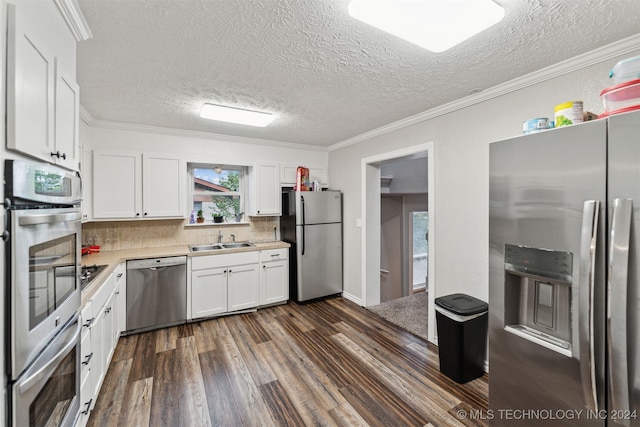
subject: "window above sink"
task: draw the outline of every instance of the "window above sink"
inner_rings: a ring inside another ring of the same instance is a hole
[[[233,165],[199,164],[191,163],[188,167],[191,180],[190,189],[190,204],[192,211],[191,224],[241,223],[244,219],[245,185],[246,167]]]

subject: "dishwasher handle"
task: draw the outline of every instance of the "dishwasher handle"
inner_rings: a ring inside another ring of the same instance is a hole
[[[186,264],[186,256],[178,256],[176,257],[155,258],[132,260],[127,262],[127,270],[136,270],[145,269],[160,270],[166,267]]]

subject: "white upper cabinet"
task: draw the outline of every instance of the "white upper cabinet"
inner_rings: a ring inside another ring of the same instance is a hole
[[[277,216],[281,215],[281,198],[280,175],[280,166],[276,163],[268,163],[259,163],[250,168],[249,173],[249,183],[250,187],[249,202],[249,216]]]
[[[93,219],[179,218],[184,217],[184,190],[186,175],[186,166],[183,160],[176,155],[164,154],[144,154],[133,152],[118,152],[94,150],[93,175]]]
[[[35,158],[76,170],[78,166],[79,156],[78,122],[79,118],[79,89],[75,81],[63,68],[35,25],[30,22],[17,6],[9,4],[8,9],[7,85],[7,147]]]
[[[93,205],[92,189],[93,177],[93,152],[89,147],[83,146],[81,148],[82,158],[80,164],[80,170],[82,181],[82,201],[81,205],[82,217],[83,222],[89,221],[93,219],[93,211],[92,213]]]
[[[142,186],[141,155],[136,153],[109,152],[94,150],[93,163],[93,219],[129,219],[141,217]]]
[[[143,178],[142,182],[143,186],[143,217],[184,217],[184,211],[185,195],[183,190],[186,180],[186,166],[184,161],[174,155],[158,154],[143,154]]]
[[[281,174],[280,181],[281,185],[286,186],[293,186],[296,184],[296,180],[297,166],[291,165],[281,165]],[[320,168],[310,167],[309,170],[310,177],[309,178],[310,183],[314,181],[320,182],[322,186],[328,186],[328,174],[326,168]]]
[[[71,169],[77,169],[80,160],[79,139],[79,87],[73,78],[63,70],[60,62],[56,60],[55,97],[55,143],[56,163]]]

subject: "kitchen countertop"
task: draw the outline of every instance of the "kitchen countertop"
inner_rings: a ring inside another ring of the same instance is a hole
[[[128,260],[139,259],[163,257],[180,256],[187,256],[191,257],[217,255],[233,253],[289,248],[291,244],[281,241],[273,241],[271,242],[262,242],[254,243],[255,246],[229,249],[223,249],[212,251],[191,252],[188,245],[183,245],[149,248],[141,248],[112,251],[83,255],[81,259],[82,266],[99,265],[107,265],[91,283],[86,288],[81,291],[82,307],[90,300],[104,281],[114,270],[120,263]]]

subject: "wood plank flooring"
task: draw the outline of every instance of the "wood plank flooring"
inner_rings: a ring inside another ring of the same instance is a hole
[[[487,375],[461,386],[439,372],[437,348],[344,298],[334,298],[303,305],[293,303],[264,309],[251,313],[234,315],[120,338],[95,408],[90,417],[88,426],[154,426],[432,426],[484,426],[486,421],[458,415],[458,411],[487,411]]]

